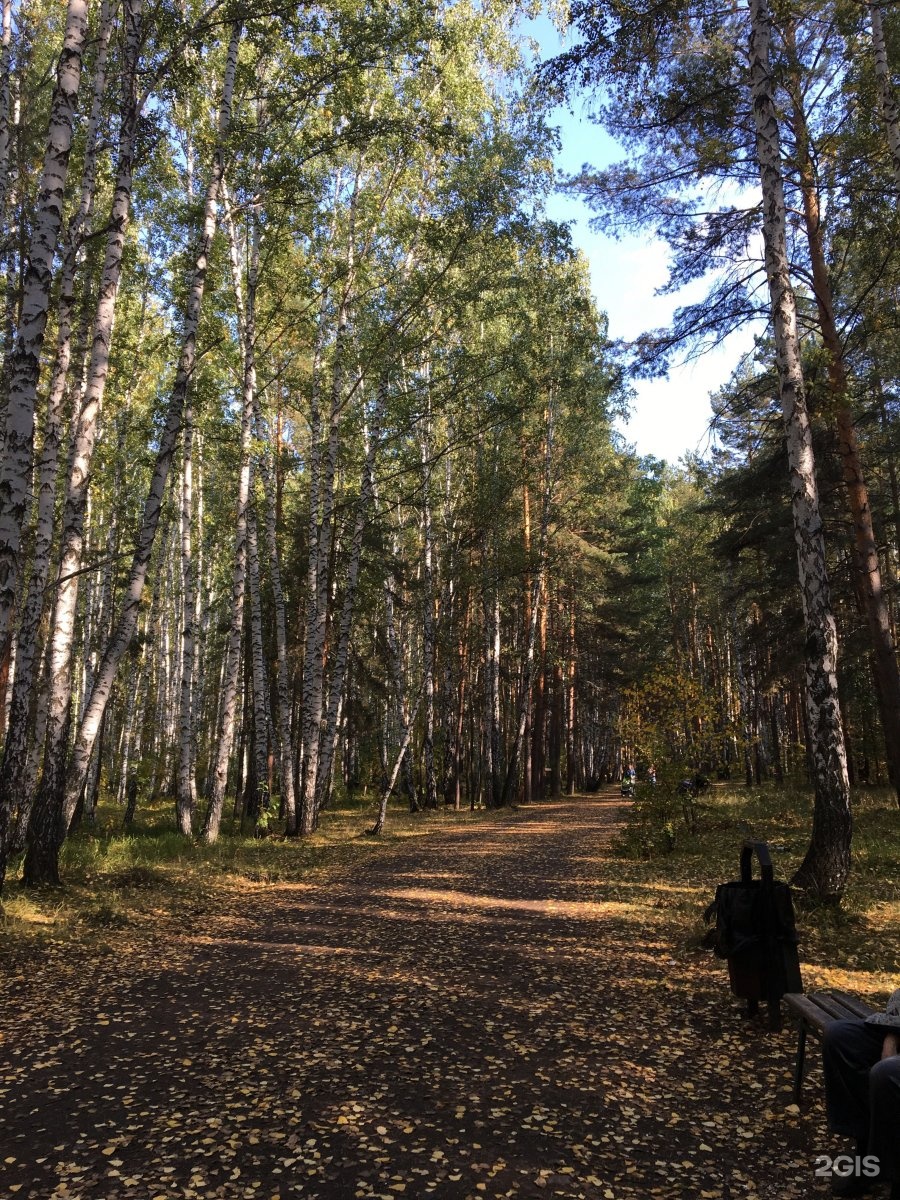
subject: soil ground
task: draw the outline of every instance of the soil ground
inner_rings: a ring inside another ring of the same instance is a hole
[[[607,794],[526,808],[503,818],[388,847],[351,867],[328,870],[300,884],[251,886],[232,893],[225,911],[92,945],[46,947],[41,958],[13,964],[0,982],[0,1197],[36,1200],[148,1200],[319,1197],[558,1197],[615,1200],[807,1197],[827,1192],[813,1174],[815,1155],[839,1150],[824,1131],[818,1051],[812,1046],[803,1113],[790,1105],[794,1032],[772,1033],[745,1019],[729,992],[722,964],[687,946],[666,904],[666,888],[613,880],[607,844],[621,817],[619,797]]]

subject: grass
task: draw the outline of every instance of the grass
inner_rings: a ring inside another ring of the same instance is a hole
[[[165,797],[139,811],[130,832],[121,830],[122,810],[112,803],[101,806],[95,826],[78,831],[65,845],[62,858],[63,888],[28,893],[17,886],[15,866],[11,871],[0,915],[3,931],[16,953],[28,955],[48,942],[91,941],[102,948],[113,935],[124,936],[171,921],[184,922],[216,910],[241,889],[302,884],[324,869],[349,868],[384,845],[468,823],[510,819],[508,813],[448,811],[411,815],[398,806],[390,811],[385,836],[375,840],[364,835],[372,820],[372,802],[351,801],[323,815],[319,831],[309,839],[287,839],[277,833],[261,840],[227,831],[212,847],[187,842],[173,829],[173,803]],[[614,855],[604,854],[596,867],[605,897],[665,909],[682,950],[695,949],[703,930],[700,914],[712,897],[717,883],[738,877],[740,845],[745,837],[766,841],[771,847],[777,878],[788,879],[806,852],[812,800],[805,790],[768,786],[754,789],[719,784],[704,797],[693,834],[687,830],[680,812],[664,814],[670,827],[662,843],[673,851],[641,858],[641,849],[655,845],[640,817],[625,830]],[[878,999],[900,984],[900,811],[888,790],[867,789],[855,792],[853,872],[840,909],[798,911],[805,987],[836,986]]]
[[[671,908],[683,933],[683,947],[696,946],[704,928],[700,914],[712,897],[717,883],[739,877],[739,852],[745,837],[769,843],[777,879],[789,879],[802,860],[808,844],[813,799],[805,789],[769,786],[750,789],[731,784],[715,786],[702,800],[695,834],[688,833],[682,818],[673,821],[674,851],[645,859],[635,858],[636,846],[654,844],[646,832],[646,820],[633,822],[620,839],[620,885],[646,889],[653,902]],[[805,989],[838,987],[879,1000],[900,984],[900,815],[895,794],[888,789],[854,789],[854,833],[851,876],[840,908],[808,908],[795,896]]]
[[[241,888],[300,883],[322,869],[349,866],[388,844],[412,837],[420,837],[473,821],[496,819],[497,814],[465,809],[412,814],[398,806],[389,811],[385,832],[378,840],[365,835],[374,818],[372,802],[350,800],[321,816],[319,830],[310,838],[288,839],[279,831],[261,839],[230,830],[226,820],[219,840],[212,846],[186,840],[174,828],[174,802],[164,796],[138,810],[131,830],[122,831],[122,809],[114,803],[101,803],[94,824],[77,830],[66,842],[61,855],[62,888],[27,890],[20,888],[21,862],[11,863],[0,909],[0,927],[7,941],[20,955],[39,950],[47,941],[77,941],[99,937],[107,932],[193,916],[218,908],[225,894]]]

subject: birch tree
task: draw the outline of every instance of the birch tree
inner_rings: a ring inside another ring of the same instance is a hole
[[[9,366],[4,453],[0,469],[0,649],[4,654],[10,634],[21,574],[21,536],[26,514],[33,455],[35,409],[42,349],[49,310],[55,256],[63,218],[64,198],[88,20],[87,0],[68,0],[63,44],[57,67],[51,106],[46,147],[22,289],[21,314]]]
[[[885,40],[881,0],[870,0],[868,7],[871,23],[873,55],[879,95],[880,113],[884,126],[889,149],[891,165],[896,188],[900,194],[900,107],[893,87]]]
[[[84,782],[99,727],[119,665],[133,637],[142,593],[159,519],[165,487],[181,424],[184,401],[196,360],[196,338],[211,245],[216,225],[217,201],[224,167],[225,141],[230,124],[241,26],[234,24],[226,58],[213,163],[203,209],[203,221],[185,313],[181,354],[142,518],[122,607],[95,677],[93,689],[76,738],[67,777],[63,774],[67,724],[64,688],[60,685],[48,735],[48,754],[35,813],[37,817],[26,858],[25,879],[31,885],[58,879],[58,855]],[[103,286],[95,325],[90,380],[80,418],[82,468],[77,448],[67,506],[71,516],[70,527],[64,535],[70,558],[80,555],[82,507],[86,488],[86,472],[93,449],[96,415],[105,385],[112,321],[130,193],[134,127],[125,145],[129,153],[122,156],[113,203],[114,222],[107,248]],[[62,606],[70,593],[61,589],[53,631],[63,684],[71,647],[71,600],[63,622]],[[57,675],[52,650],[50,666],[54,681]]]
[[[794,531],[805,624],[806,646],[806,698],[814,772],[815,804],[811,845],[794,881],[823,900],[839,900],[850,870],[851,821],[846,756],[837,687],[837,634],[831,604],[811,431],[802,370],[795,297],[791,281],[787,243],[786,212],[778,120],[773,94],[769,51],[771,19],[766,0],[750,0],[750,67],[757,150],[763,199],[763,230],[766,272],[770,296],[776,357],[790,470]]]

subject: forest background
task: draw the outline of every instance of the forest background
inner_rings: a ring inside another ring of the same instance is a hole
[[[795,787],[813,797],[810,844],[796,880],[819,900],[840,898],[851,867],[851,785],[900,784],[900,684],[895,650],[900,489],[897,476],[897,193],[900,186],[900,124],[893,86],[900,33],[891,8],[831,3],[772,10],[761,0],[727,17],[704,6],[572,5],[573,49],[535,72],[512,4],[340,4],[313,10],[74,0],[63,6],[4,0],[0,100],[5,441],[0,480],[0,687],[5,735],[0,782],[0,865],[33,886],[60,882],[60,856],[72,836],[95,838],[99,811],[132,826],[138,810],[168,811],[167,828],[211,846],[223,835],[311,837],[324,813],[348,802],[371,806],[380,833],[393,793],[412,811],[506,806],[600,787],[633,761],[661,781],[636,810],[632,850],[655,855],[696,830],[697,810],[677,803],[676,784],[685,774]],[[671,247],[671,289],[707,277],[709,293],[630,345],[611,343],[568,229],[546,216],[554,187],[552,106],[580,89],[626,159],[570,180],[606,230],[643,230]],[[772,321],[714,401],[716,447],[676,468],[638,455],[615,430],[634,379],[769,317]]]

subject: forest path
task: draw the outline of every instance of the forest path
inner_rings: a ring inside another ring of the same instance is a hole
[[[741,1021],[726,994],[721,965],[686,950],[676,959],[664,894],[617,872],[606,847],[622,805],[611,789],[605,795],[537,807],[386,848],[351,869],[324,872],[307,884],[251,888],[200,931],[155,939],[95,958],[52,955],[1,987],[6,1037],[0,1093],[0,1196],[50,1200],[172,1200],[176,1198],[407,1197],[553,1196],[637,1200],[653,1197],[797,1197],[815,1194],[808,1136],[783,1110],[789,1100],[791,1035],[762,1035]]]

